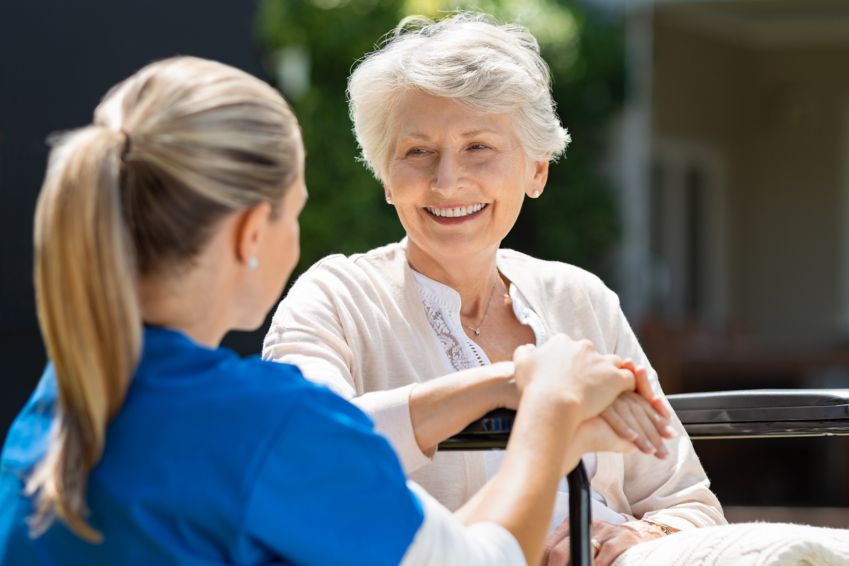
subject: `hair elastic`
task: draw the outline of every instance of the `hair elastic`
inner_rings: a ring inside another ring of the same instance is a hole
[[[120,156],[122,161],[126,162],[126,158],[130,151],[132,147],[132,139],[128,131],[122,128],[120,131],[124,137],[124,144]]]

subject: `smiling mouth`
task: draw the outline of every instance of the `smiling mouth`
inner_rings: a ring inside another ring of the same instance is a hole
[[[485,203],[479,203],[461,207],[443,208],[424,207],[431,215],[442,218],[460,218],[473,215],[479,212],[489,205]]]

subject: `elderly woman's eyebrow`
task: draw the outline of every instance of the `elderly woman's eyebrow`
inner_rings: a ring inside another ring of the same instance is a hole
[[[485,129],[478,129],[464,132],[460,134],[463,137],[475,137],[481,135],[487,134],[496,135],[504,135],[503,131],[495,129],[483,128]]]
[[[487,134],[503,136],[504,132],[494,129],[483,128],[485,129],[478,129],[461,132],[458,136],[467,138]],[[403,139],[410,139],[410,138],[426,140],[431,140],[430,136],[422,132],[414,131],[410,132],[402,132],[400,138]]]
[[[414,131],[412,132],[402,132],[399,137],[403,139],[412,138],[425,140],[429,140],[431,137],[421,132]]]

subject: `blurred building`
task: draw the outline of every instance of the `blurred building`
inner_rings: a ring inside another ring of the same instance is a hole
[[[618,10],[626,23],[630,91],[627,107],[617,128],[611,166],[618,178],[624,234],[620,257],[618,286],[624,306],[668,392],[779,387],[849,387],[849,3],[844,0],[740,0],[708,1],[594,0],[595,4]],[[738,447],[697,446],[721,496],[735,504],[747,499],[773,505],[789,498],[794,505],[848,506],[845,478],[849,472],[845,439],[821,439],[807,442],[755,441]],[[733,516],[737,519],[767,518],[849,526],[847,509]],[[780,481],[771,476],[781,467],[792,470]],[[752,463],[748,471],[738,466],[741,458]]]
[[[630,102],[620,127],[617,156],[624,230],[619,282],[624,306],[642,332],[647,347],[662,355],[660,345],[674,340],[683,364],[727,363],[725,375],[738,372],[755,386],[763,373],[774,386],[776,379],[804,380],[807,385],[849,385],[849,290],[849,2],[842,0],[749,0],[700,2],[680,1],[628,1],[626,13],[629,52]],[[691,378],[686,384],[672,372],[665,378],[673,390],[726,383],[697,383],[698,368],[687,368]],[[732,367],[737,356],[747,360],[739,367]]]

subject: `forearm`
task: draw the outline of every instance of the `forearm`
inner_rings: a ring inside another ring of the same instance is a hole
[[[667,442],[670,455],[667,459],[659,461],[637,453],[625,456],[623,462],[625,466],[623,489],[631,508],[631,514],[638,518],[644,518],[682,530],[689,528],[725,524],[722,508],[714,493],[710,489],[710,483],[686,433],[677,418],[673,418],[673,425],[680,436]]]
[[[513,534],[521,547],[529,564],[536,564],[542,555],[544,540],[551,517],[557,486],[564,473],[564,464],[572,452],[568,448],[579,424],[577,404],[573,401],[554,402],[542,396],[530,396],[526,392],[519,410],[501,469],[491,481],[456,514],[466,524],[478,522],[496,522]]]
[[[511,533],[498,524],[490,522],[479,522],[473,525],[464,525],[449,511],[418,486],[410,482],[410,489],[419,497],[424,513],[424,521],[404,557],[402,566],[519,566],[525,563],[523,551]]]
[[[487,366],[454,373],[424,383],[416,384],[411,393],[409,401],[409,409],[416,440],[421,451],[427,454],[433,452],[439,443],[464,429],[470,423],[493,409],[507,406],[516,407],[518,394],[512,382],[513,363],[503,362]]]
[[[703,492],[697,496],[698,500],[682,502],[667,508],[646,512],[640,519],[665,525],[675,530],[685,530],[697,527],[705,527],[728,524],[721,506],[707,485],[703,485]]]

